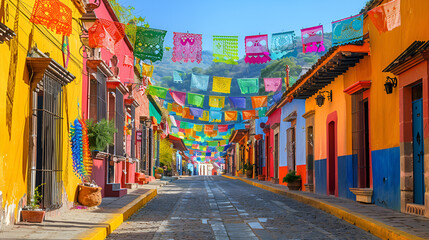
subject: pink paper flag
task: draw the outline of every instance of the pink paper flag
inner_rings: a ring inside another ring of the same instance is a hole
[[[186,93],[185,92],[171,91],[170,90],[170,94],[175,102],[180,105],[183,106],[185,105],[186,95]]]
[[[303,53],[312,52],[321,52],[325,51],[325,48],[323,44],[323,35],[324,37],[323,30],[323,25],[313,27],[304,29],[301,30],[301,35],[303,47]]]
[[[220,132],[224,132],[228,131],[228,125],[218,125],[218,131]]]
[[[268,48],[268,35],[257,35],[253,36],[246,36],[245,39],[245,49],[246,53],[245,60],[246,63],[254,64],[265,63],[271,60]]]
[[[281,86],[282,80],[281,78],[264,78],[265,91],[268,92],[276,92],[281,90],[282,84]]]
[[[194,62],[200,63],[202,60],[202,35],[200,34],[182,33],[174,32],[174,36],[173,38],[174,42],[172,62],[179,62],[183,60],[185,63],[189,61]]]

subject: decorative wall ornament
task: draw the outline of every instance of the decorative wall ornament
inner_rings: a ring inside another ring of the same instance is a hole
[[[325,51],[325,47],[323,44],[323,36],[324,38],[323,30],[323,25],[313,27],[304,29],[301,30],[301,36],[303,48],[303,53],[312,52],[321,52]]]
[[[363,21],[364,17],[362,13],[358,15],[354,16],[333,22],[332,23],[332,28],[333,30],[332,35],[333,39],[332,42],[333,46],[345,44],[363,39]]]
[[[182,33],[174,32],[174,36],[173,41],[174,44],[172,62],[178,62],[182,61],[186,63],[187,61],[200,63],[202,60],[202,35],[200,34]]]
[[[162,60],[163,56],[163,51],[164,39],[167,31],[163,30],[140,27],[137,27],[136,36],[136,40],[134,48],[134,55],[138,58],[142,60],[149,60],[153,62]]]
[[[271,60],[270,55],[269,57],[268,42],[268,35],[256,35],[254,36],[246,36],[245,39],[245,47],[246,55],[245,59],[244,59],[246,63],[254,64],[265,63]]]
[[[238,37],[236,36],[213,36],[213,57],[214,57],[213,61],[216,62],[222,62],[235,65],[239,63],[235,62],[239,59],[238,54]]]
[[[270,56],[272,60],[280,59],[287,56],[287,55],[295,50],[295,32],[293,31],[288,31],[290,32],[286,32],[276,33],[272,34],[271,45],[271,54]]]

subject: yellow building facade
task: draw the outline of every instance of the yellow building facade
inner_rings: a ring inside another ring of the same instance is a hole
[[[33,24],[30,20],[35,0],[0,0],[0,22],[14,32],[15,36],[10,40],[0,44],[0,171],[1,213],[2,225],[8,225],[18,221],[19,211],[28,202],[28,197],[36,186],[45,183],[41,188],[43,197],[43,205],[51,211],[68,205],[76,199],[76,188],[80,180],[74,174],[72,165],[71,150],[69,142],[69,125],[79,116],[82,93],[82,61],[80,36],[81,30],[79,19],[84,11],[83,5],[79,0],[71,1],[60,0],[72,10],[72,34],[64,40],[62,35],[55,32],[40,24]],[[67,48],[71,54],[67,57]]]

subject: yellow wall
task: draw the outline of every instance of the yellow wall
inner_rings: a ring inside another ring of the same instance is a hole
[[[370,55],[361,60],[355,67],[351,68],[344,74],[336,78],[333,82],[320,91],[333,90],[333,103],[327,102],[321,107],[317,107],[315,99],[316,95],[307,99],[306,104],[306,111],[315,110],[315,122],[318,123],[315,127],[315,159],[322,159],[326,158],[326,119],[328,114],[334,111],[338,112],[338,156],[347,155],[352,154],[351,133],[351,97],[342,91],[357,81],[366,80],[372,80],[370,91],[370,131],[371,151],[395,147],[399,147],[399,91],[397,87],[392,94],[387,95],[384,90],[384,84],[387,76],[394,76],[391,74],[381,72],[412,43],[417,40],[424,41],[429,40],[429,31],[426,30],[429,25],[429,15],[425,12],[429,7],[429,1],[425,0],[401,0],[401,14],[402,22],[401,26],[389,32],[379,33],[368,16],[364,21],[364,33],[369,32]]]
[[[61,48],[62,36],[41,25],[34,26],[29,20],[35,0],[0,0],[9,10],[8,15],[4,16],[4,12],[0,12],[0,21],[17,33],[14,40],[0,44],[0,137],[0,190],[3,194],[3,207],[7,207],[6,212],[6,218],[16,214],[19,200],[27,194],[27,180],[29,141],[30,95],[29,84],[29,74],[26,65],[26,58],[28,50],[37,44],[37,48],[44,53],[48,52],[55,61],[63,65]],[[63,103],[63,118],[63,181],[69,201],[74,201],[76,189],[79,179],[73,174],[71,159],[71,152],[68,140],[68,130],[69,122],[73,121],[78,115],[77,103],[81,101],[82,77],[82,58],[78,51],[81,45],[79,38],[80,28],[77,22],[73,20],[73,31],[69,39],[71,55],[68,70],[77,78],[64,88]],[[15,82],[12,113],[12,118],[8,120],[6,112],[6,97],[8,85],[12,87]],[[16,77],[9,81],[9,71],[14,69],[10,63],[11,56],[13,55],[14,41],[17,41],[17,52]],[[74,19],[80,18],[81,14],[71,1],[61,0],[72,9]],[[11,131],[8,130],[7,121],[11,122]]]

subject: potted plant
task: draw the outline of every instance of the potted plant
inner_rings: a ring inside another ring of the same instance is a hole
[[[157,168],[155,171],[155,178],[157,179],[161,179],[163,175],[162,175],[164,172],[165,171],[161,168]]]
[[[43,196],[44,195],[40,195],[39,188],[45,184],[45,183],[42,184],[37,186],[34,190],[33,196],[30,202],[30,204],[23,208],[22,212],[21,210],[22,221],[26,222],[35,223],[42,223],[44,219],[45,214],[45,210],[39,208],[39,203]]]
[[[108,145],[110,145],[114,143],[114,135],[117,131],[117,130],[114,125],[114,123],[115,122],[104,119],[98,122],[94,122],[90,119],[89,118],[86,122],[88,139],[89,143],[89,147],[91,151],[97,150],[100,151],[104,151]]]
[[[294,171],[290,171],[283,179],[283,183],[286,182],[289,189],[290,190],[299,190],[301,187],[301,177],[300,175],[296,175],[296,171],[292,170]]]
[[[261,174],[263,175],[258,175],[258,180],[262,181],[265,180],[265,175]]]
[[[93,207],[98,206],[101,204],[102,200],[102,196],[101,192],[102,188],[95,184],[94,184],[83,183],[78,185],[78,200],[79,204],[84,205],[82,206]]]
[[[244,164],[244,167],[243,168],[246,172],[246,177],[248,178],[252,178],[253,174],[253,165],[251,164]]]

